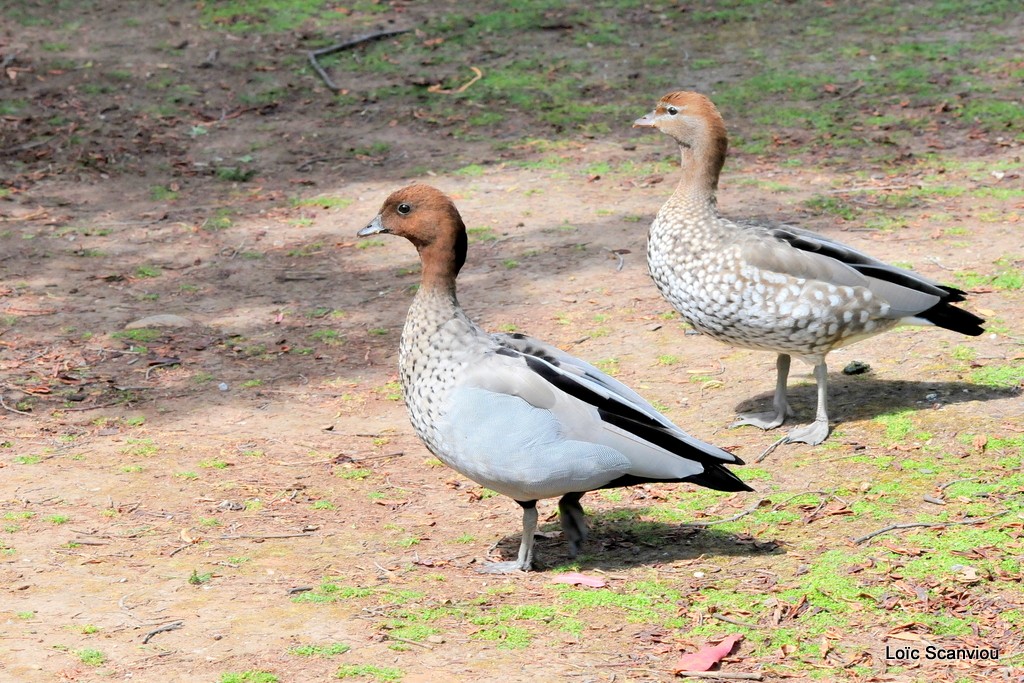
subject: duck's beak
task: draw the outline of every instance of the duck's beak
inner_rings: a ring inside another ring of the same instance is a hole
[[[387,228],[384,227],[381,220],[381,216],[379,213],[373,220],[372,222],[362,229],[358,231],[357,236],[362,237],[388,232]]]
[[[654,119],[655,112],[651,112],[636,120],[633,124],[633,128],[640,127],[654,127],[655,124]]]

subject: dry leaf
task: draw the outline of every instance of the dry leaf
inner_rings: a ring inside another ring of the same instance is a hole
[[[677,673],[681,671],[708,671],[730,653],[736,644],[744,637],[740,633],[728,636],[716,645],[705,647],[695,653],[681,655],[672,672]]]
[[[580,585],[596,588],[600,588],[605,586],[606,582],[603,578],[584,574],[576,572],[572,572],[560,575],[553,579],[551,583],[561,584]]]

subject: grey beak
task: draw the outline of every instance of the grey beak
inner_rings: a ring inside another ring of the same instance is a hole
[[[387,228],[384,227],[381,221],[381,216],[379,213],[373,220],[372,222],[362,229],[358,231],[357,236],[362,237],[370,236],[370,235],[388,232]]]
[[[654,127],[654,112],[651,112],[638,119],[633,123],[633,127]]]

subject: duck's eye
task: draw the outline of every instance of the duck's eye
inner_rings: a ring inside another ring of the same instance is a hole
[[[397,208],[398,213],[404,215],[408,215],[411,211],[412,207],[406,203],[400,203]]]
[[[669,106],[666,110],[667,112],[670,116],[674,116],[678,114],[678,110],[677,108],[673,106]]]

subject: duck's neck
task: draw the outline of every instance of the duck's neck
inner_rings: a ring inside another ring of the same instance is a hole
[[[716,198],[721,162],[706,150],[685,145],[680,145],[681,163],[681,177],[673,196],[677,203],[686,204],[694,208],[705,208],[717,212],[717,202]]]

